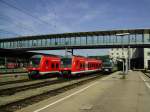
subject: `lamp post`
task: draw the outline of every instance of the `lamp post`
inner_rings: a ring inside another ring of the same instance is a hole
[[[65,42],[65,56],[67,57],[68,56],[67,52],[67,48],[68,42]]]
[[[125,76],[128,72],[128,61],[130,62],[129,53],[129,51],[128,52],[128,60],[127,58],[126,56],[125,58],[124,51],[124,47],[123,38],[125,35],[129,35],[131,33],[119,33],[115,35],[117,36],[121,36],[122,38],[121,37],[122,41],[121,39],[122,44],[121,42],[122,46],[122,53],[125,60],[125,63],[123,59],[122,63],[123,61],[123,75],[124,73],[123,78],[125,78]],[[124,69],[124,64],[125,66],[125,72]],[[128,46],[128,51],[129,49],[129,48]],[[130,66],[129,65],[129,67],[130,67]]]
[[[118,61],[123,63],[123,75],[125,72],[124,67],[125,65],[124,60],[119,59],[115,59]]]

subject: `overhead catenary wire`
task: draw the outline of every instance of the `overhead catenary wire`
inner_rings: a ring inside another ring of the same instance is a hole
[[[14,27],[17,27],[23,29],[27,31],[31,31],[35,33],[37,33],[31,28],[30,27],[30,26],[25,25],[27,24],[23,24],[19,22],[18,23],[20,24],[14,24],[14,23],[12,24],[16,26]],[[1,19],[0,17],[0,20],[5,21],[9,23],[12,23],[12,22],[7,19]],[[9,17],[5,15],[7,18],[11,18]]]
[[[7,34],[11,34],[17,36],[21,36],[21,35],[7,30],[1,29],[0,30],[0,35],[1,33],[5,34],[3,33]],[[0,37],[1,39],[1,35]]]
[[[33,15],[30,13],[24,10],[22,10],[22,9],[15,6],[3,0],[0,0],[0,2],[16,10],[18,10],[18,11],[23,13],[29,16],[42,23],[48,25],[52,26],[53,25],[48,22],[38,18],[37,16]]]

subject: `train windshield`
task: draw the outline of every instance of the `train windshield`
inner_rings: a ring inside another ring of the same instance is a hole
[[[112,62],[108,61],[106,62],[104,62],[103,65],[105,67],[112,67]]]
[[[72,58],[62,58],[61,61],[61,67],[71,67],[72,62]]]
[[[33,67],[38,67],[40,63],[41,57],[42,56],[37,55],[39,56],[33,56],[30,60],[30,65]]]

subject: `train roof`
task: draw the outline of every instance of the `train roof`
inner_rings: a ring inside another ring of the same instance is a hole
[[[55,57],[59,57],[61,56],[50,54],[36,54],[38,55],[33,55],[32,58],[36,57],[37,58],[41,58],[43,56],[48,56]]]

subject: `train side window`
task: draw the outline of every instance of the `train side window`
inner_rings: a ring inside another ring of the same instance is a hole
[[[80,62],[80,68],[82,68],[82,64]]]
[[[85,64],[83,62],[83,68],[85,68]]]
[[[54,63],[51,64],[52,69],[55,68]]]
[[[59,66],[57,62],[56,64],[56,68],[59,68]]]

